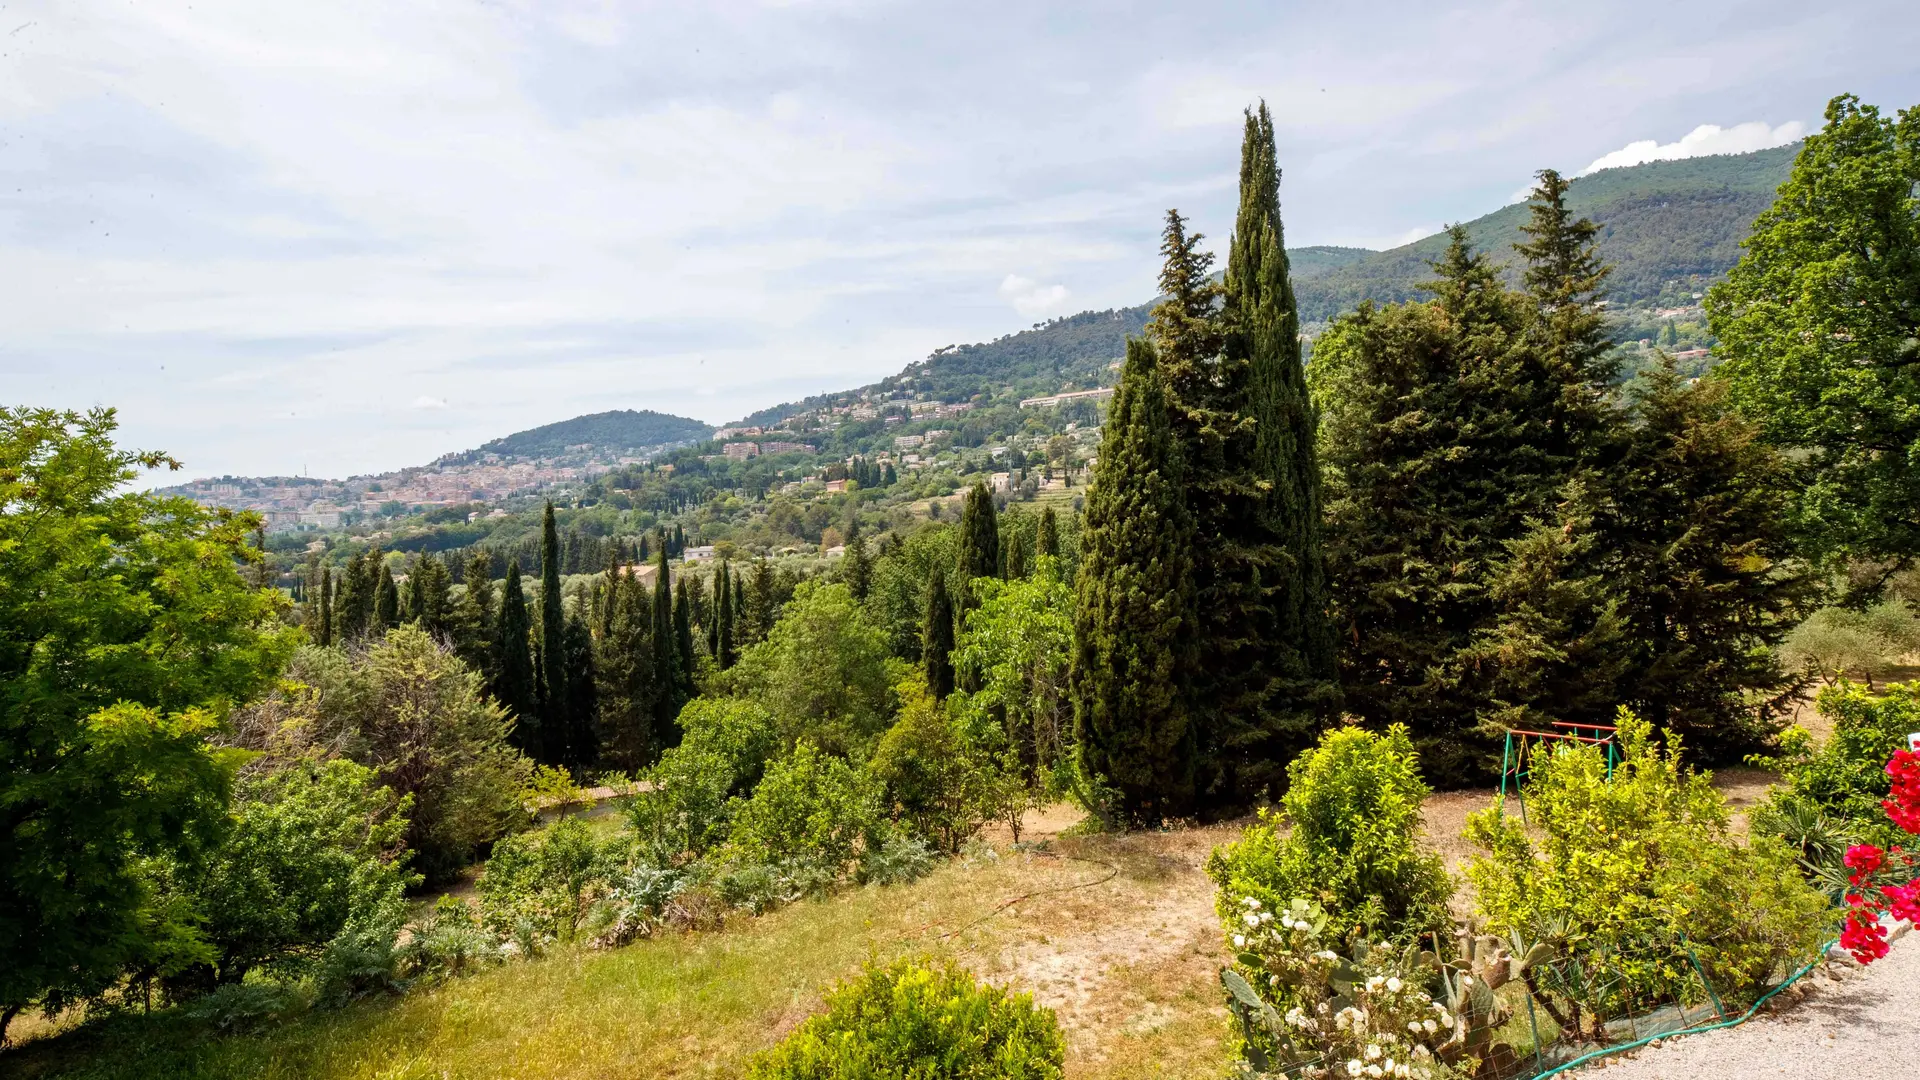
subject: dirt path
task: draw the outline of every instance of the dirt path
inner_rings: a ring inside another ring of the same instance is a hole
[[[1688,1036],[1641,1050],[1631,1057],[1579,1070],[1578,1076],[1606,1075],[1607,1080],[1743,1080],[1760,1077],[1791,1077],[1800,1080],[1890,1080],[1912,1076],[1920,1041],[1920,936],[1911,934],[1894,944],[1888,957],[1864,969],[1843,962],[1809,976],[1782,1008],[1738,1027]]]

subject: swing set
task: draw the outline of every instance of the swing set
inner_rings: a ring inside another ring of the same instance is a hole
[[[1522,791],[1525,778],[1531,774],[1535,758],[1542,753],[1550,753],[1568,746],[1593,745],[1605,748],[1607,775],[1609,779],[1617,759],[1617,729],[1611,725],[1585,724],[1555,721],[1550,726],[1556,730],[1548,732],[1509,728],[1506,733],[1500,782],[1500,794],[1503,798],[1508,794],[1510,782],[1513,793],[1520,803],[1522,819],[1526,821],[1526,807]]]

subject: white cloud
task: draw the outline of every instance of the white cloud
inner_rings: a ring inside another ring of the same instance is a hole
[[[1800,121],[1790,121],[1772,128],[1765,121],[1752,121],[1725,128],[1711,124],[1699,125],[1676,142],[1662,144],[1652,139],[1636,141],[1596,159],[1578,174],[1582,176],[1605,169],[1702,156],[1746,153],[1783,145],[1802,139],[1807,131]]]
[[[449,408],[449,403],[441,398],[426,395],[422,395],[414,399],[409,407],[414,410],[445,410]]]
[[[1066,304],[1072,294],[1063,284],[1044,285],[1034,280],[1015,274],[1008,274],[999,286],[999,294],[1005,299],[1022,315],[1030,317],[1058,310]]]

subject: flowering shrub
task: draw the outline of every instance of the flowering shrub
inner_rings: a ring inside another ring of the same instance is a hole
[[[1887,850],[1873,844],[1856,844],[1848,848],[1843,861],[1847,873],[1846,914],[1839,943],[1859,962],[1866,965],[1887,955],[1887,929],[1881,918],[1883,913],[1898,919],[1920,924],[1920,878],[1915,875],[1920,862],[1896,845]],[[1891,780],[1889,796],[1881,807],[1896,826],[1908,833],[1920,834],[1920,753],[1905,750],[1897,751],[1884,768]]]
[[[1876,695],[1855,684],[1844,682],[1821,690],[1816,699],[1816,710],[1835,725],[1832,735],[1817,750],[1805,728],[1793,727],[1782,735],[1779,756],[1753,759],[1753,763],[1780,772],[1785,783],[1751,816],[1755,831],[1797,840],[1796,830],[1789,827],[1793,818],[1823,817],[1841,835],[1887,847],[1900,841],[1900,830],[1920,831],[1888,820],[1896,801],[1890,792],[1888,762],[1905,749],[1906,734],[1920,729],[1920,684],[1892,684]],[[1826,870],[1838,870],[1831,853],[1809,851],[1810,861]],[[1920,813],[1907,821],[1920,827]]]
[[[1231,938],[1240,963],[1222,973],[1232,1009],[1243,1025],[1246,1070],[1253,1076],[1278,1075],[1306,1078],[1400,1078],[1428,1080],[1471,1076],[1478,1060],[1464,1054],[1471,1032],[1486,1030],[1461,1012],[1491,1019],[1492,995],[1482,989],[1478,1002],[1459,1011],[1433,996],[1435,988],[1459,1002],[1473,996],[1473,976],[1439,967],[1433,953],[1358,943],[1345,955],[1335,950],[1327,913],[1316,903],[1296,898],[1277,915],[1255,897],[1243,896],[1231,901],[1239,914]]]

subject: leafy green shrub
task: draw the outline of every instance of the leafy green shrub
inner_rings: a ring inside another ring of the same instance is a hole
[[[545,938],[572,941],[592,903],[607,890],[614,869],[625,853],[613,845],[602,847],[583,820],[568,816],[542,832],[515,835],[497,843],[478,884],[484,923],[499,936],[525,936],[529,925]]]
[[[790,754],[771,764],[750,798],[740,802],[733,815],[733,825],[728,844],[736,858],[746,862],[771,863],[788,858],[837,870],[851,863],[861,840],[876,829],[879,819],[879,789],[870,777],[843,759],[822,752],[809,741],[801,741]]]
[[[406,984],[400,974],[402,962],[398,941],[405,919],[405,904],[397,902],[370,913],[345,928],[329,942],[314,965],[312,974],[316,1003],[323,1006],[336,1007],[373,994],[402,992]]]
[[[1405,729],[1397,724],[1383,736],[1354,726],[1326,732],[1317,748],[1304,753],[1289,766],[1290,786],[1278,814],[1263,811],[1261,822],[1248,828],[1239,842],[1218,847],[1208,859],[1207,872],[1220,887],[1220,913],[1231,924],[1243,914],[1230,906],[1249,896],[1275,911],[1299,896],[1312,899],[1324,908],[1339,936],[1406,938],[1445,927],[1450,886],[1441,858],[1419,845],[1420,805],[1429,790],[1419,777],[1417,757]]]
[[[1778,756],[1754,760],[1781,773],[1785,782],[1751,818],[1755,831],[1790,839],[1816,864],[1837,867],[1846,841],[1860,840],[1887,847],[1902,843],[1904,835],[1886,816],[1880,803],[1889,795],[1891,781],[1884,768],[1895,752],[1906,748],[1906,734],[1920,730],[1920,683],[1890,685],[1878,696],[1859,686],[1845,681],[1824,689],[1816,696],[1816,709],[1835,724],[1827,744],[1816,749],[1807,730],[1795,727],[1783,734]],[[1823,852],[1804,850],[1822,831],[1838,834],[1818,845]],[[1832,856],[1831,862],[1814,856],[1822,853]]]
[[[1764,836],[1742,846],[1729,837],[1727,805],[1705,776],[1681,765],[1677,737],[1663,751],[1654,743],[1651,726],[1623,709],[1618,722],[1619,758],[1609,777],[1605,754],[1596,746],[1565,747],[1537,763],[1524,791],[1531,830],[1498,805],[1470,816],[1467,836],[1485,850],[1467,869],[1481,910],[1493,930],[1553,944],[1588,971],[1605,971],[1614,981],[1601,1000],[1586,1003],[1614,1016],[1677,1000],[1691,1004],[1703,995],[1692,966],[1695,958],[1723,1000],[1753,1000],[1764,984],[1817,952],[1835,923],[1825,898],[1805,882],[1785,845]]]
[[[777,717],[782,744],[790,746],[804,739],[838,754],[864,754],[887,725],[892,706],[886,639],[843,583],[802,582],[765,640],[745,650],[736,666],[717,679],[730,694],[757,701]]]
[[[979,752],[963,738],[964,734],[925,688],[925,680],[917,675],[897,687],[903,704],[897,721],[881,738],[867,767],[881,787],[889,813],[949,854],[976,833],[993,812],[990,783]]]
[[[804,859],[784,859],[774,862],[735,861],[726,865],[715,882],[716,893],[728,906],[762,914],[809,896],[823,895],[840,880],[839,869]]]
[[[200,873],[190,877],[206,940],[215,948],[221,982],[238,982],[253,968],[264,965],[289,974],[303,969],[343,930],[400,901],[403,889],[415,879],[403,870],[407,802],[380,785],[373,771],[350,761],[307,758],[276,769],[247,773],[236,786],[230,830]]]
[[[669,907],[692,883],[692,876],[685,868],[656,866],[645,863],[637,863],[613,877],[605,899],[598,909],[603,915],[594,935],[595,943],[603,946],[624,944],[640,937],[649,936],[667,921]]]
[[[778,734],[771,716],[762,706],[748,700],[704,697],[689,702],[679,716],[685,733],[679,746],[668,749],[647,776],[651,788],[635,794],[626,811],[638,837],[655,861],[666,862],[685,854],[701,855],[726,838],[734,805],[729,800],[750,794],[778,746]]]
[[[412,867],[432,882],[448,880],[487,845],[527,820],[521,796],[532,777],[532,763],[509,745],[510,717],[485,693],[481,677],[418,626],[406,625],[367,645],[350,649],[304,648],[295,653],[284,689],[250,709],[240,722],[243,744],[289,758],[311,753],[345,757],[373,770],[398,795],[412,798],[405,843],[413,853]]]
[[[949,963],[902,960],[882,967],[870,965],[862,975],[829,994],[826,1011],[809,1019],[779,1045],[757,1057],[747,1071],[752,1080],[850,1080],[885,1077],[910,1077],[916,1080],[1054,1080],[1063,1076],[1064,1043],[1052,1011],[1034,1005],[1030,996],[976,983],[968,974]]]

